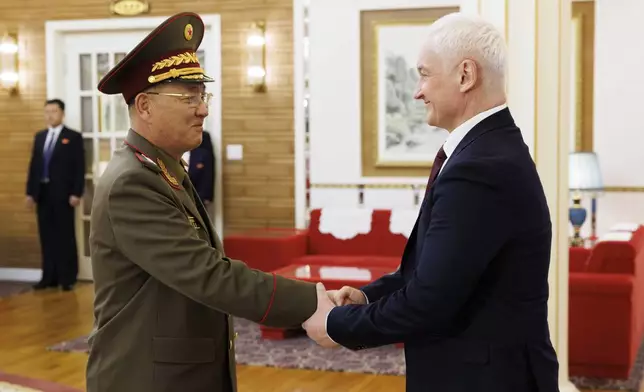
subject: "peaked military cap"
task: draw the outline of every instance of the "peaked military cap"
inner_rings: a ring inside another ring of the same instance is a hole
[[[146,37],[103,77],[98,86],[99,91],[107,95],[121,94],[128,103],[141,92],[159,83],[169,81],[196,82],[201,83],[214,81],[206,75],[200,64],[196,53],[202,41],[205,30],[203,21],[196,13],[186,12],[177,14],[167,19]]]

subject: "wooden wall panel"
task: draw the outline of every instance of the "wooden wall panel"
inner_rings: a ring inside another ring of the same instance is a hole
[[[184,11],[220,14],[222,19],[222,96],[214,99],[222,99],[223,144],[242,144],[244,148],[244,160],[223,162],[225,230],[229,232],[251,227],[292,227],[294,223],[293,79],[292,0],[222,0],[206,2],[165,0],[151,0],[151,16],[164,16]],[[24,207],[26,173],[34,133],[44,127],[42,111],[46,97],[45,38],[44,22],[48,20],[111,18],[108,0],[60,0],[53,3],[47,0],[31,0],[27,4],[18,0],[2,0],[0,4],[0,34],[6,30],[17,31],[19,35],[22,91],[18,97],[0,96],[0,166],[0,267],[39,267],[40,256],[35,215],[26,211]],[[254,93],[245,83],[245,41],[247,28],[256,19],[266,20],[268,46],[267,51],[268,92],[262,94]]]

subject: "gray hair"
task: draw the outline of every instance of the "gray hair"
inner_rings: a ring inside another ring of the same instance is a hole
[[[472,58],[485,70],[491,71],[494,75],[496,80],[487,80],[486,84],[500,81],[503,86],[505,81],[507,51],[503,36],[494,25],[480,17],[461,13],[453,13],[436,20],[430,27],[430,31],[427,42],[428,46],[442,57],[456,62],[468,57]]]

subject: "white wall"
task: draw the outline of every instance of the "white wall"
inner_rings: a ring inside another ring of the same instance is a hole
[[[595,148],[601,160],[602,170],[607,184],[614,186],[644,186],[644,154],[642,148],[644,141],[644,125],[642,118],[644,103],[641,94],[644,83],[644,73],[640,72],[644,65],[644,51],[632,43],[644,35],[644,26],[640,17],[644,14],[644,0],[596,0],[595,93],[595,135],[594,140]]]
[[[631,44],[644,35],[644,25],[641,20],[644,10],[644,0],[595,0],[595,67],[594,148],[599,157],[605,185],[615,187],[644,187],[644,123],[641,118],[644,111],[644,100],[641,96],[641,91],[644,86],[644,73],[640,72],[644,65],[644,52],[636,45]],[[598,198],[598,233],[603,233],[614,224],[622,221],[644,223],[644,193],[629,193],[609,192]]]
[[[309,5],[310,63],[310,76],[309,89],[311,98],[310,109],[310,179],[312,184],[416,184],[423,187],[426,183],[429,169],[426,177],[363,177],[361,173],[361,123],[360,10],[407,8],[450,7],[461,5],[461,0],[311,0]],[[413,189],[380,189],[366,188],[364,202],[369,207],[402,207],[417,208]],[[313,188],[311,192],[311,208],[333,205],[354,206],[358,204],[358,192],[354,189],[323,189]]]

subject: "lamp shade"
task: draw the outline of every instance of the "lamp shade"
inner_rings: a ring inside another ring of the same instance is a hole
[[[599,191],[603,189],[603,183],[598,158],[595,152],[575,152],[570,154],[569,159],[569,189],[580,191]]]

